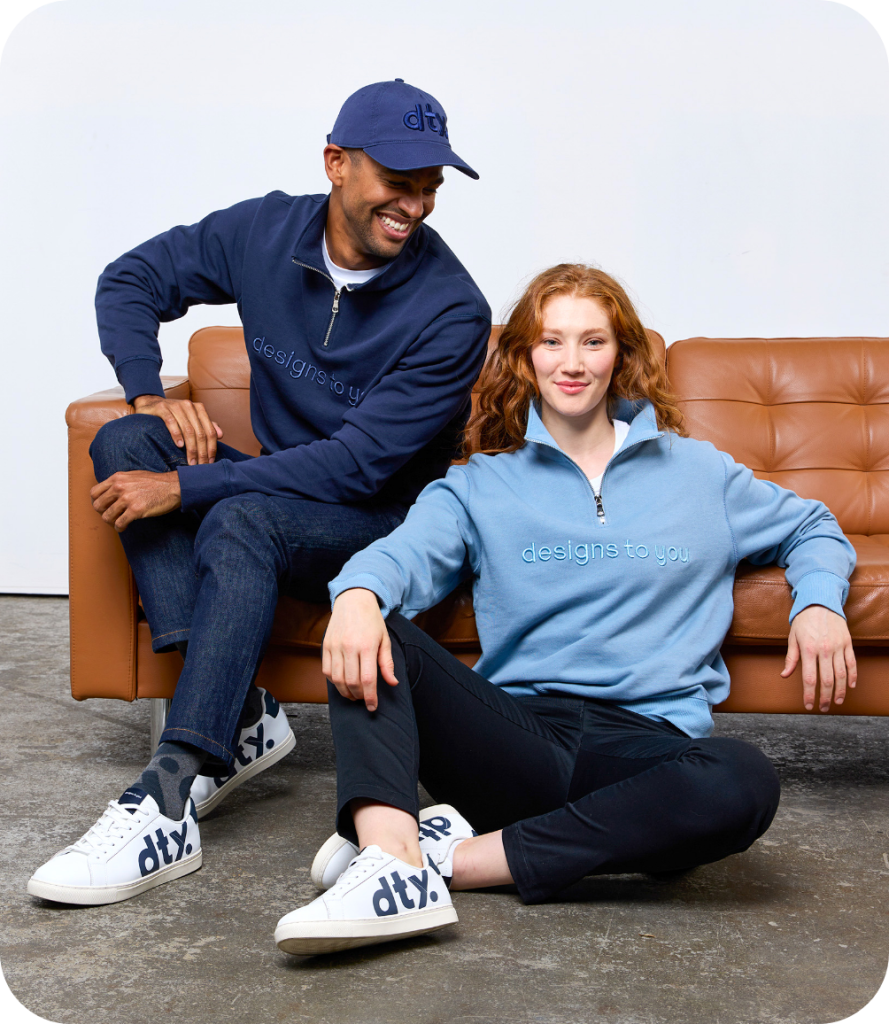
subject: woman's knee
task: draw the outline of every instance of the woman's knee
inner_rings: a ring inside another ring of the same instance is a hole
[[[750,836],[748,845],[765,832],[774,818],[780,799],[780,781],[775,768],[763,752],[753,745],[733,738],[716,737],[701,742],[708,765],[705,784],[710,808],[722,821],[723,827],[735,829]]]

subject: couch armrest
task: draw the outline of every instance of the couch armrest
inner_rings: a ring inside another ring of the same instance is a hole
[[[113,528],[103,523],[90,504],[89,492],[96,482],[88,449],[99,428],[106,422],[133,413],[132,407],[127,405],[122,388],[117,387],[75,401],[67,409],[69,468],[69,602],[72,695],[78,700],[98,696],[133,700],[136,696],[136,649],[137,597],[135,586],[122,546]],[[164,391],[169,397],[188,398],[191,390],[185,377],[164,377]]]

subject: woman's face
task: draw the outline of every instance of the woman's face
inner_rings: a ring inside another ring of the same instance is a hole
[[[597,412],[606,416],[607,408],[603,402],[612,376],[619,349],[607,311],[596,300],[570,295],[557,295],[548,300],[542,309],[543,329],[540,339],[532,348],[531,357],[543,405],[544,421],[548,418],[547,413],[566,419],[587,418],[594,419]]]

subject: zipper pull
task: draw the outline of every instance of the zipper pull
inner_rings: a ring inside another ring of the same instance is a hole
[[[605,512],[604,507],[600,493],[594,491],[594,495],[596,504],[596,512],[600,526],[606,526]]]
[[[337,315],[339,307],[340,289],[336,289],[334,299],[332,307],[332,315]]]

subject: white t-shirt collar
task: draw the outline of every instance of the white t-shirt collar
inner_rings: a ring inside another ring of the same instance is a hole
[[[340,267],[333,262],[330,256],[327,244],[325,231],[322,241],[322,253],[327,272],[333,280],[337,291],[341,291],[344,287],[348,289],[355,286],[364,284],[378,276],[390,265],[387,263],[380,267],[367,270],[351,270]]]

